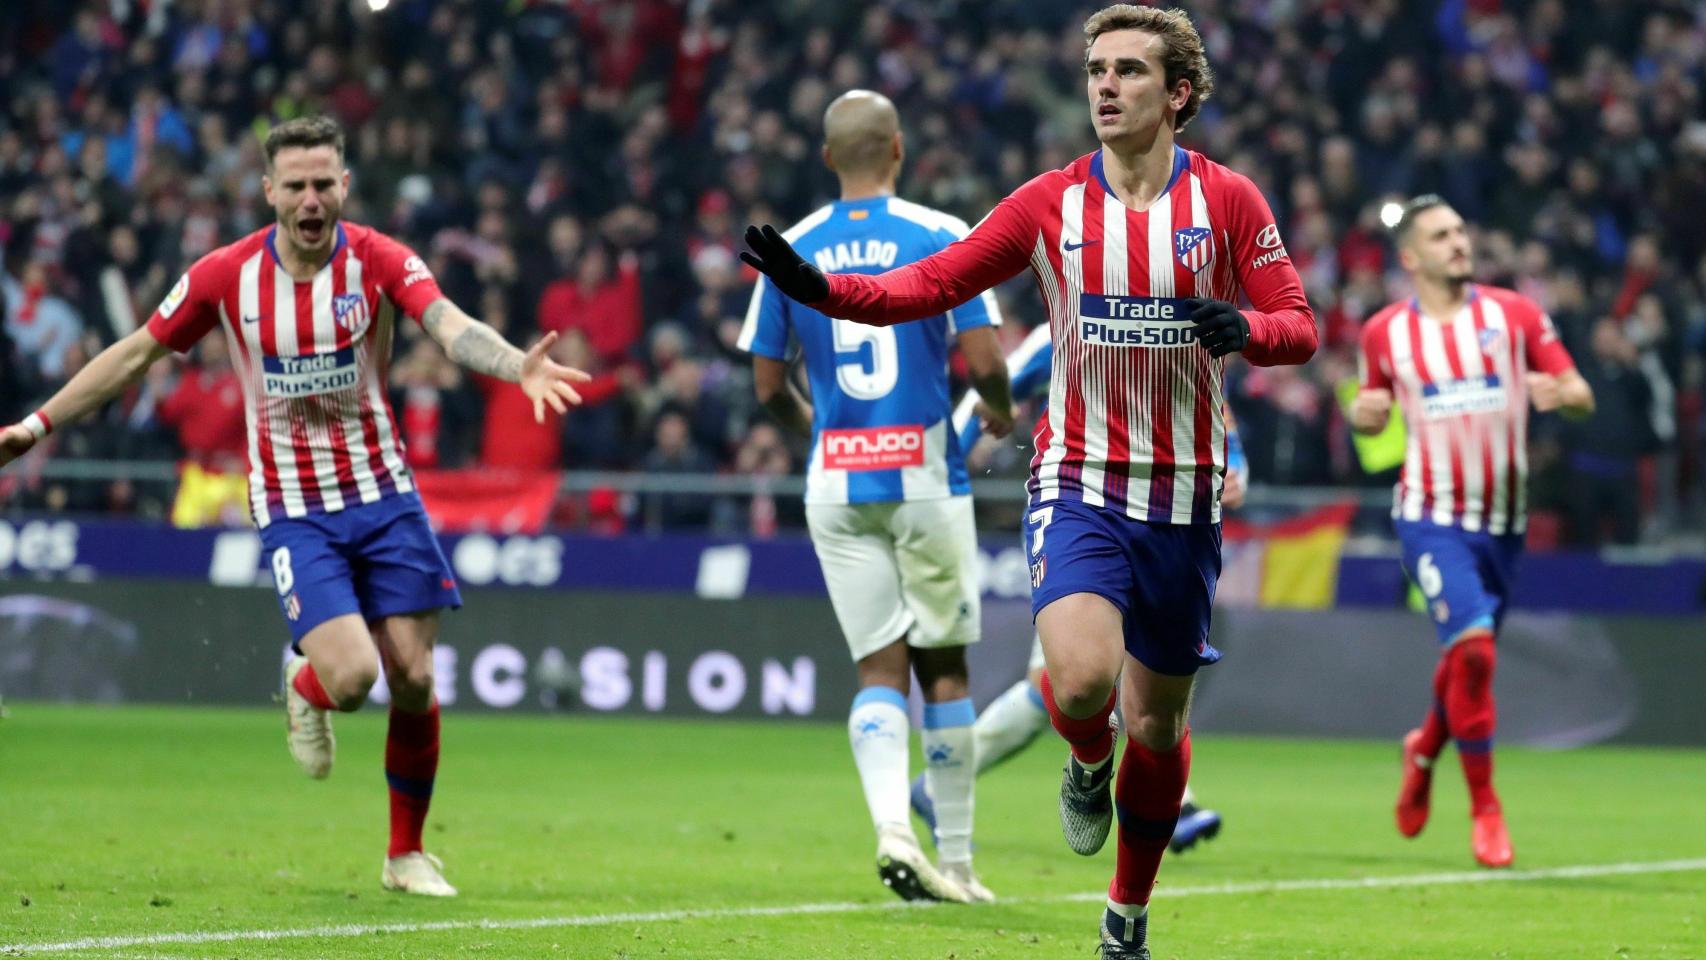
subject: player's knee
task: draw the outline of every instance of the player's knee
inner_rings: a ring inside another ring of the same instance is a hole
[[[1185,717],[1180,712],[1128,714],[1126,718],[1128,734],[1131,741],[1142,744],[1147,749],[1158,752],[1169,751],[1178,745],[1185,733]]]
[[[355,663],[323,671],[320,676],[323,688],[338,710],[347,712],[357,709],[364,703],[378,676],[378,670],[375,664]]]
[[[395,702],[405,703],[420,700],[429,697],[433,689],[434,681],[431,659],[424,659],[420,662],[394,665],[387,670],[387,682]]]
[[[1114,678],[1107,677],[1099,671],[1073,665],[1065,665],[1059,671],[1051,670],[1049,674],[1050,688],[1056,703],[1064,714],[1073,717],[1088,717],[1096,714],[1106,706],[1113,690]]]

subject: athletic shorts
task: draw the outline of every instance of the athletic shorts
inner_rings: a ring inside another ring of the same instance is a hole
[[[1491,535],[1424,521],[1394,521],[1401,547],[1404,570],[1422,592],[1440,644],[1449,644],[1467,630],[1478,627],[1497,631],[1503,618],[1525,542],[1521,534]]]
[[[1221,530],[1219,524],[1156,524],[1078,501],[1058,500],[1029,506],[1025,531],[1031,571],[1033,618],[1055,600],[1077,593],[1094,593],[1107,599],[1123,612],[1126,651],[1151,670],[1164,675],[1185,676],[1220,659],[1221,653],[1208,643],[1212,607],[1221,566]]]
[[[418,496],[412,492],[392,495],[372,503],[353,506],[341,511],[275,520],[259,531],[273,574],[280,605],[292,634],[294,650],[308,632],[332,618],[354,613],[369,621],[389,616],[460,607],[462,602],[453,573],[444,556]]]
[[[924,648],[968,645],[979,640],[981,628],[978,552],[972,501],[968,495],[930,500],[852,504],[807,504],[807,524],[837,618],[855,662],[904,637],[909,646]]]

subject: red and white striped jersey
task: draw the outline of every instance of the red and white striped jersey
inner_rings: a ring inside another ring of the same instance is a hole
[[[281,518],[335,511],[413,490],[401,439],[386,394],[386,374],[398,311],[415,318],[442,293],[425,263],[406,246],[369,227],[340,223],[332,256],[310,281],[297,282],[279,265],[272,226],[201,257],[177,283],[147,323],[150,333],[165,346],[182,353],[216,327],[224,331],[244,393],[250,463],[249,492],[252,516],[259,527]]]
[[[1393,517],[1497,534],[1520,533],[1526,529],[1528,395],[1525,374],[1534,371],[1555,375],[1573,369],[1573,363],[1542,308],[1511,290],[1472,285],[1467,302],[1447,321],[1424,315],[1415,299],[1391,304],[1370,319],[1361,333],[1361,386],[1392,390],[1408,428],[1407,453],[1394,494]]]
[[[1176,147],[1172,181],[1144,212],[1125,207],[1103,176],[1101,150],[1032,180],[1003,200],[968,236],[933,256],[879,276],[832,274],[829,299],[811,305],[827,315],[883,325],[937,314],[1030,267],[1049,313],[1054,354],[1046,415],[1037,426],[1030,488],[1033,501],[1080,500],[1153,523],[1216,523],[1226,460],[1222,389],[1224,361],[1211,358],[1191,337],[1185,298],[1236,300],[1242,288],[1255,308],[1244,311],[1252,333],[1244,358],[1261,365],[1304,362],[1318,345],[1314,319],[1267,203],[1249,180],[1191,151]]]

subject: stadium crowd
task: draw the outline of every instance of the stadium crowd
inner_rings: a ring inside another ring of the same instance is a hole
[[[389,373],[395,412],[415,467],[578,468],[783,475],[800,470],[802,451],[755,408],[745,358],[733,349],[754,278],[735,257],[746,222],[789,224],[832,197],[834,181],[817,158],[823,107],[846,88],[875,87],[897,102],[907,129],[902,195],[975,221],[1017,185],[1094,147],[1082,94],[1082,12],[1020,0],[886,0],[863,4],[713,0],[397,0],[380,13],[352,0],[117,0],[64,4],[19,0],[0,10],[0,298],[0,423],[15,420],[107,343],[135,328],[193,259],[267,222],[258,136],[271,122],[326,111],[347,125],[354,182],[345,216],[406,238],[427,260],[447,294],[517,342],[559,330],[558,360],[594,372],[584,406],[537,426],[521,393],[465,375],[409,324]],[[1706,379],[1706,167],[1706,3],[1677,0],[1197,0],[1186,4],[1206,38],[1219,85],[1183,141],[1254,177],[1272,203],[1324,330],[1321,354],[1306,368],[1235,368],[1229,388],[1258,484],[1390,483],[1362,469],[1338,404],[1361,320],[1403,292],[1379,214],[1385,201],[1437,191],[1477,225],[1480,273],[1546,304],[1600,401],[1592,420],[1537,422],[1534,501],[1564,543],[1634,542],[1702,524],[1702,392]],[[244,469],[243,405],[221,338],[208,337],[186,364],[163,364],[106,416],[51,437],[53,457],[187,459],[212,469]],[[12,506],[146,511],[130,484],[64,485],[23,474],[1,492]],[[642,511],[653,526],[774,524],[775,503],[731,513],[708,500],[677,498]],[[1043,312],[1024,276],[1000,290],[1014,343]],[[998,451],[990,469],[1021,472],[1023,452]]]

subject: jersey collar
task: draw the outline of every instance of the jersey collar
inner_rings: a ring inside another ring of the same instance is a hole
[[[1470,283],[1468,287],[1468,294],[1463,307],[1472,307],[1480,297],[1478,284]],[[1419,317],[1429,316],[1420,308],[1419,297],[1413,296],[1409,303],[1409,308]]]
[[[321,269],[332,263],[347,244],[347,237],[342,222],[335,225],[336,237],[334,246]],[[283,265],[276,247],[276,236],[277,228],[276,223],[266,231],[264,244],[277,265],[282,269]]]
[[[1188,166],[1188,154],[1181,146],[1175,144],[1172,170],[1169,180],[1160,195],[1164,195],[1173,189]],[[1098,182],[1108,195],[1117,197],[1105,175],[1103,164],[1103,149],[1098,149],[1092,156],[1090,163],[1090,173]]]

